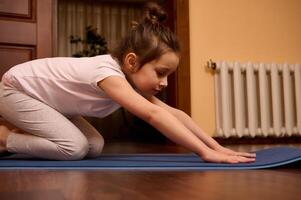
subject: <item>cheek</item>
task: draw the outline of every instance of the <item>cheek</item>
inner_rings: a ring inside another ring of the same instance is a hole
[[[150,85],[151,84],[152,85],[157,84],[158,80],[158,78],[156,74],[157,73],[151,73],[147,76],[146,80],[147,79]]]
[[[140,86],[146,89],[149,89],[154,87],[154,84],[155,86],[157,82],[157,78],[156,74],[150,73],[146,73],[144,74],[142,75],[144,76],[140,76],[138,80]]]
[[[153,85],[154,82],[152,78],[148,77],[140,77],[139,82],[141,86],[146,87],[151,87],[149,86]]]

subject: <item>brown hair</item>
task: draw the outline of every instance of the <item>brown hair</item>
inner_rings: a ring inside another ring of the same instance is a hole
[[[144,15],[143,20],[139,23],[133,21],[131,31],[122,39],[118,45],[112,52],[112,56],[116,58],[121,66],[122,65],[126,54],[132,52],[136,54],[138,58],[139,67],[143,66],[146,63],[159,58],[162,55],[168,51],[172,51],[176,53],[180,52],[179,42],[176,36],[169,28],[162,24],[166,19],[167,15],[165,12],[158,4],[154,3],[148,3],[144,8]]]

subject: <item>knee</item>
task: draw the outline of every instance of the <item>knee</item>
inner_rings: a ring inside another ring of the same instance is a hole
[[[64,147],[63,150],[65,155],[63,156],[65,157],[64,160],[80,160],[84,158],[87,154],[89,150],[89,145],[87,140],[85,139],[83,140],[77,141],[73,141],[72,144],[67,147],[68,148]]]
[[[93,137],[89,139],[89,143],[90,147],[89,151],[87,155],[89,157],[96,157],[100,156],[103,150],[104,144],[104,139],[100,134],[98,135]]]

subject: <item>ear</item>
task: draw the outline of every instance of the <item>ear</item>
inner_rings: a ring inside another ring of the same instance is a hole
[[[125,56],[124,60],[124,64],[127,69],[131,72],[135,72],[138,71],[139,67],[138,66],[138,58],[136,54],[134,53],[129,53]]]

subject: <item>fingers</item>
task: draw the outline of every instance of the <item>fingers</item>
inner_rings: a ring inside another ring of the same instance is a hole
[[[242,156],[230,156],[228,159],[228,163],[234,164],[239,163],[247,163],[254,162],[257,160],[254,158],[250,158]]]
[[[256,158],[256,154],[248,153],[234,152],[233,151],[231,156],[231,154],[226,154],[216,151],[208,151],[206,154],[202,155],[202,158],[206,161],[210,162],[223,163],[228,163],[232,164],[239,163],[246,163],[255,162]],[[237,155],[234,155],[232,154],[236,154]]]
[[[234,155],[241,156],[249,158],[256,158],[256,153],[250,153],[240,152],[236,152],[236,154]]]
[[[254,162],[257,160],[255,158],[243,157],[240,156],[239,159],[240,162],[245,163]]]
[[[229,155],[237,156],[241,156],[251,158],[256,158],[256,153],[252,153],[240,152],[234,151],[230,149],[223,148],[221,152],[220,150],[219,152]]]

